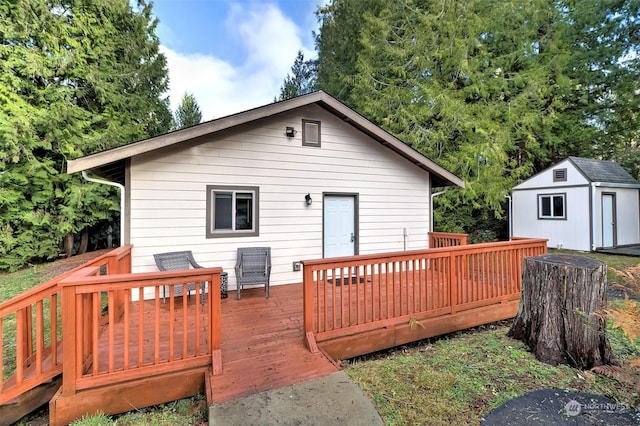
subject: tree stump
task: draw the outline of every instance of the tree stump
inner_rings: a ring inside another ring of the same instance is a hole
[[[524,263],[521,298],[518,312],[507,336],[523,341],[539,360],[555,366],[559,363],[565,363],[577,368],[586,369],[612,363],[611,351],[606,335],[605,319],[599,314],[606,306],[606,265],[598,260],[581,256],[547,254],[539,256],[526,258]]]

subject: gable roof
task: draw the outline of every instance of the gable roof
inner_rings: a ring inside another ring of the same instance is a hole
[[[623,184],[638,184],[638,182],[625,170],[617,163],[611,161],[599,160],[576,157],[568,157],[569,161],[573,163],[576,168],[591,182],[597,182]]]
[[[464,188],[464,182],[459,178],[351,109],[323,91],[319,91],[216,119],[194,126],[108,150],[73,160],[67,162],[67,174],[90,170],[97,175],[114,179],[123,183],[125,162],[128,158],[212,134],[254,121],[309,105],[314,104],[326,110],[367,135],[376,141],[432,175],[434,186],[456,186]]]

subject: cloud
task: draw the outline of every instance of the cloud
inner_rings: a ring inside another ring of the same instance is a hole
[[[209,120],[270,103],[278,94],[284,78],[290,70],[298,50],[302,49],[306,58],[314,55],[312,47],[304,47],[302,39],[301,30],[274,5],[252,3],[247,5],[233,4],[225,21],[228,36],[233,38],[235,42],[240,44],[243,57],[236,66],[229,61],[209,55],[197,54],[186,54],[161,46],[161,51],[167,58],[170,83],[169,95],[172,110],[175,110],[185,92],[193,93],[203,113],[203,120]]]

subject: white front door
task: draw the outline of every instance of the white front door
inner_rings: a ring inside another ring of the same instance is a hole
[[[328,195],[324,197],[323,207],[324,205],[324,258],[334,257],[351,256],[355,254],[356,241],[355,226],[355,196]]]
[[[616,227],[615,224],[615,194],[602,194],[602,247],[614,247],[616,243],[615,232]]]

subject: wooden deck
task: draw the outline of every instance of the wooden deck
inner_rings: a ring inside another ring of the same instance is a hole
[[[546,251],[546,240],[520,239],[516,241],[468,245],[449,243],[440,248],[408,252],[386,253],[304,261],[304,326],[307,345],[313,353],[318,347],[336,359],[349,358],[433,336],[513,317],[518,309],[521,284],[521,270],[524,257],[541,254]]]
[[[15,321],[17,334],[15,354],[0,360],[5,380],[0,382],[0,419],[19,397],[62,373],[62,385],[49,404],[51,425],[64,424],[99,409],[109,415],[205,392],[209,403],[219,403],[327,375],[340,370],[334,359],[342,359],[513,316],[519,303],[521,266],[524,257],[546,253],[546,240],[519,240],[470,246],[459,243],[457,235],[448,235],[441,248],[304,261],[303,283],[273,286],[268,300],[262,287],[244,290],[240,301],[232,291],[225,300],[216,291],[205,293],[205,303],[200,303],[199,287],[189,299],[175,295],[175,286],[193,282],[209,282],[209,288],[219,288],[222,268],[212,268],[132,274],[130,264],[131,246],[122,247],[0,305],[0,341],[4,348],[3,322]],[[162,288],[169,288],[166,304],[161,297]],[[4,368],[14,362],[16,369],[7,375]],[[31,405],[25,404],[18,409],[25,410]]]
[[[340,369],[320,352],[312,353],[304,346],[302,315],[302,284],[297,284],[271,287],[269,300],[264,297],[264,288],[254,288],[243,291],[241,300],[236,299],[235,292],[231,292],[228,299],[222,299],[222,349],[223,371],[221,375],[211,377],[211,386],[213,393],[213,402],[220,403],[271,389],[275,389],[336,372]]]
[[[270,298],[265,298],[263,288],[253,288],[243,291],[241,300],[237,300],[235,291],[229,293],[229,298],[221,300],[222,312],[222,353],[223,369],[222,374],[209,376],[212,402],[220,403],[268,390],[282,387],[330,374],[340,369],[320,352],[312,353],[304,346],[302,318],[302,283],[272,287]],[[143,328],[145,347],[140,352],[137,345],[139,328],[138,315],[139,302],[131,302],[132,320],[129,327],[128,361],[133,368],[137,362],[138,352],[142,353],[146,364],[151,363],[156,354],[160,361],[167,361],[171,358],[180,358],[183,353],[195,354],[194,341],[200,341],[199,352],[206,353],[206,305],[197,304],[198,297],[191,296],[187,301],[187,313],[183,312],[182,297],[176,298],[173,326],[176,331],[171,355],[168,345],[159,345],[158,350],[154,349],[153,327]],[[110,330],[103,329],[99,340],[98,371],[108,371]],[[156,305],[152,299],[143,302],[142,323],[152,323]],[[114,349],[118,355],[113,360],[113,368],[121,371],[123,367],[123,348],[120,344]],[[124,332],[122,322],[114,325],[113,339],[121,343]],[[168,315],[162,315],[160,330],[169,330]],[[197,308],[200,315],[198,335],[194,317]],[[160,303],[160,310],[169,311],[169,303]],[[186,339],[181,338],[184,330],[188,335]]]

